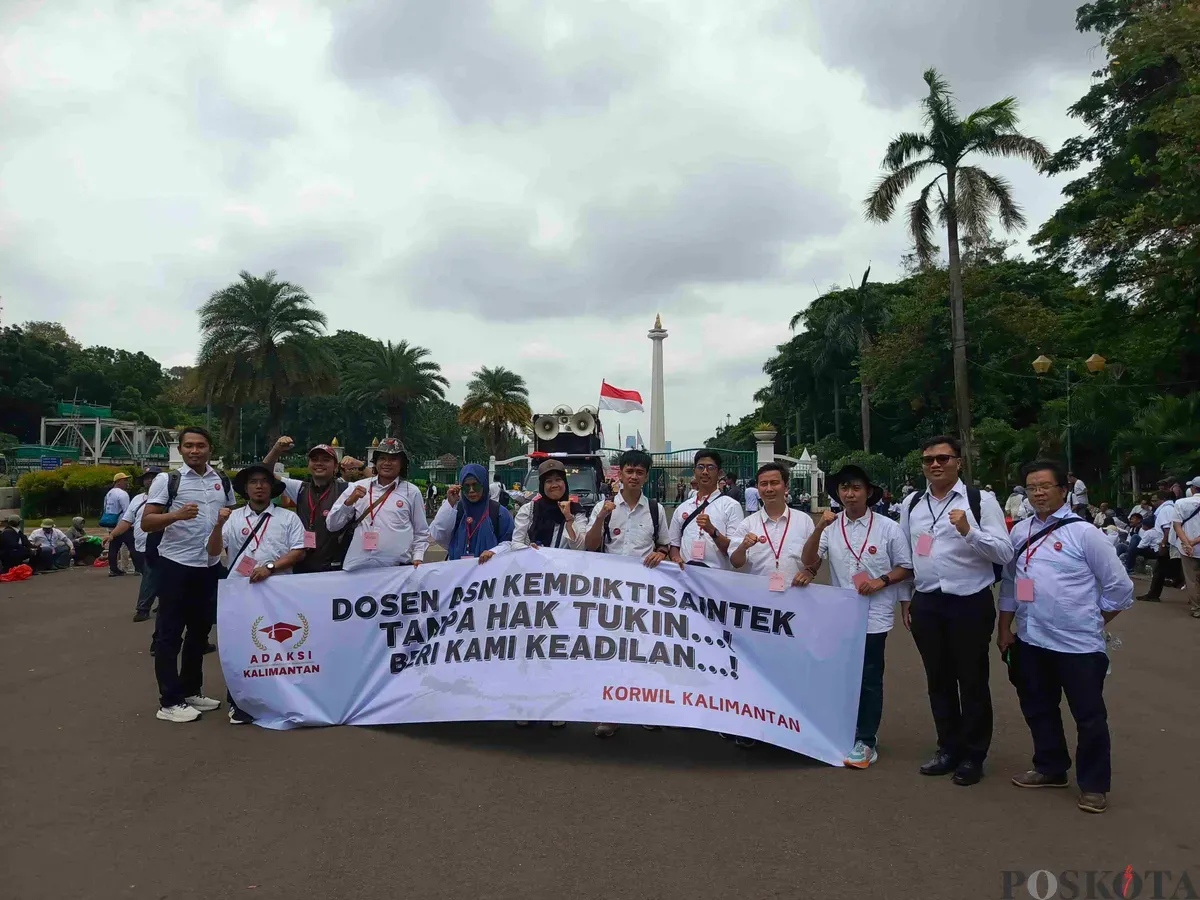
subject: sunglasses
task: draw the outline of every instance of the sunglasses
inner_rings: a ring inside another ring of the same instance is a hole
[[[947,465],[951,460],[960,459],[960,457],[944,454],[921,457],[921,462],[923,466],[928,467],[935,464],[943,466]]]

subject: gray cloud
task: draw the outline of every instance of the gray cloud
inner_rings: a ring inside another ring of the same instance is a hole
[[[843,0],[810,4],[807,11],[790,2],[764,18],[764,27],[790,40],[807,32],[811,48],[831,67],[856,70],[864,79],[870,101],[892,107],[907,105],[926,93],[920,74],[931,65],[949,78],[956,92],[977,107],[1066,72],[1076,77],[1097,67],[1104,54],[1088,52],[1098,46],[1095,35],[1078,33],[1074,27],[1075,3],[1040,0],[974,0],[925,0],[921,3],[887,3],[876,0]]]
[[[330,53],[334,71],[351,84],[366,86],[398,101],[405,99],[404,86],[423,79],[433,86],[461,120],[504,120],[512,117],[537,118],[549,110],[601,107],[642,74],[659,66],[651,24],[627,8],[600,4],[552,5],[542,0],[531,0],[511,22],[503,18],[489,0],[361,0],[333,7],[334,32]]]
[[[814,236],[836,234],[848,219],[845,206],[814,188],[799,183],[780,165],[771,161],[725,160],[687,178],[672,191],[648,189],[621,202],[610,200],[585,205],[578,218],[576,240],[566,249],[541,248],[529,244],[534,222],[521,215],[488,224],[461,220],[445,224],[432,239],[401,263],[401,276],[415,296],[443,307],[473,311],[508,320],[588,314],[621,315],[641,310],[646,302],[675,299],[691,285],[770,281],[786,275],[783,253],[787,247]]]

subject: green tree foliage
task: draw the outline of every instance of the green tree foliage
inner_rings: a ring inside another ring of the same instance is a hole
[[[468,392],[463,404],[460,417],[462,423],[480,428],[486,433],[489,452],[501,459],[503,451],[521,431],[528,429],[532,417],[526,383],[521,376],[501,366],[493,368],[485,366],[475,372],[468,386]]]
[[[994,157],[1020,157],[1041,168],[1049,159],[1050,153],[1041,142],[1018,132],[1017,100],[1011,96],[960,119],[947,82],[932,68],[923,75],[930,91],[922,102],[926,133],[901,133],[888,145],[884,160],[885,173],[864,203],[868,219],[889,221],[903,192],[931,170],[938,172],[907,207],[908,227],[920,263],[931,264],[937,249],[933,238],[935,218],[946,228],[953,367],[958,431],[962,435],[967,472],[971,465],[971,406],[959,237],[961,233],[979,242],[987,236],[990,222],[996,215],[1006,231],[1025,225],[1024,215],[1013,199],[1008,181],[966,161],[972,154]]]
[[[406,415],[415,405],[443,399],[445,389],[449,383],[440,373],[440,366],[430,358],[430,351],[422,347],[409,345],[407,341],[393,342],[372,341],[365,349],[365,353],[350,364],[350,380],[344,395],[353,402],[376,402],[384,408],[389,424],[388,435],[404,439],[407,427]]]
[[[268,440],[278,437],[284,402],[290,397],[319,393],[334,386],[335,363],[319,340],[327,320],[303,289],[286,281],[278,281],[274,270],[261,277],[242,271],[239,280],[214,293],[199,311],[203,340],[197,360],[213,399],[226,407],[225,424],[231,423],[228,408],[251,401],[265,400],[268,410],[266,429]]]

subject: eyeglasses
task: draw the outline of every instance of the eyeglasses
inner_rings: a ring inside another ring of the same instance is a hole
[[[928,467],[935,464],[943,466],[947,465],[951,460],[960,459],[960,457],[944,454],[932,456],[921,456],[921,462],[923,466]]]
[[[1055,484],[1043,484],[1031,485],[1027,484],[1026,487],[1027,492],[1032,495],[1049,493],[1058,490],[1066,490]]]
[[[712,463],[706,464],[701,463],[694,466],[694,472],[700,473],[710,471],[715,471],[719,468],[717,465]]]

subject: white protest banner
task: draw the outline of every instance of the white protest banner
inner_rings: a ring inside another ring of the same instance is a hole
[[[839,766],[853,744],[869,601],[853,592],[816,585],[771,593],[766,577],[665,563],[649,570],[636,559],[597,553],[531,549],[500,555],[482,565],[473,560],[339,573],[276,576],[254,586],[243,579],[223,581],[219,591],[218,628],[221,662],[228,687],[239,705],[265,727],[493,720],[612,722],[691,727],[756,738]]]

